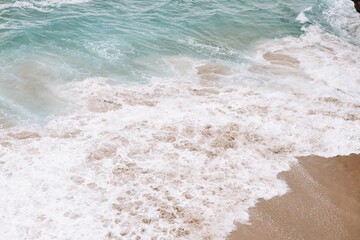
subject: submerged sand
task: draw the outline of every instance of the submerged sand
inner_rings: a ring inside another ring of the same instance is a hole
[[[360,239],[360,155],[353,154],[345,157],[341,156],[327,159],[315,156],[305,157],[299,158],[299,162],[293,166],[291,171],[281,173],[279,177],[286,180],[290,188],[290,192],[282,196],[266,201],[260,201],[255,208],[250,209],[250,221],[251,225],[239,224],[236,230],[230,235],[229,240],[257,240],[274,239],[278,240],[287,239],[304,239],[309,240],[314,239],[344,239],[349,240],[354,239]]]

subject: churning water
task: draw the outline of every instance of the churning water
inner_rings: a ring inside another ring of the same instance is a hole
[[[233,229],[235,221],[246,223],[248,219],[247,210],[261,198],[268,199],[288,191],[286,184],[275,176],[288,168],[297,156],[312,154],[327,156],[360,152],[360,18],[349,0],[289,0],[285,1],[205,0],[116,1],[112,0],[5,0],[0,2],[0,239],[224,239]]]

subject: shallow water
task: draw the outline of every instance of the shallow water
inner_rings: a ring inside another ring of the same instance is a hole
[[[297,37],[302,33],[300,24],[295,18],[304,7],[310,6],[312,2],[294,1],[290,2],[274,1],[270,4],[259,2],[237,1],[158,1],[154,3],[147,1],[110,1],[82,0],[57,1],[41,0],[39,1],[8,1],[0,4],[0,23],[1,39],[0,48],[1,70],[1,96],[11,100],[20,109],[12,114],[26,120],[42,122],[44,118],[56,112],[56,104],[52,104],[57,95],[50,89],[58,84],[71,81],[80,81],[90,77],[104,77],[123,82],[149,82],[153,76],[164,77],[172,74],[167,67],[158,67],[165,64],[163,59],[167,57],[182,56],[204,59],[211,61],[224,61],[228,64],[237,64],[246,61],[247,53],[260,41],[292,35]],[[46,96],[41,94],[45,88],[47,92]]]
[[[0,142],[0,192],[0,222],[3,227],[0,236],[7,239],[98,239],[107,238],[222,239],[234,228],[234,221],[244,222],[248,220],[247,210],[261,198],[268,199],[285,193],[288,189],[285,183],[276,177],[278,173],[288,169],[295,156],[314,154],[325,156],[360,152],[360,104],[359,95],[360,75],[358,68],[360,61],[360,19],[349,0],[314,1],[274,1],[267,3],[259,1],[160,1],[153,3],[146,1],[42,0],[38,1],[7,1],[0,4]]]

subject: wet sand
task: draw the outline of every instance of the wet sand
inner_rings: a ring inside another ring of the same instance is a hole
[[[0,128],[8,128],[13,126],[15,125],[6,119],[0,114]]]
[[[324,239],[329,240],[338,239],[345,240],[360,239],[360,155],[352,155],[345,157],[341,156],[327,159],[315,156],[305,157],[299,158],[299,163],[294,165],[291,171],[282,173],[278,177],[285,179],[291,189],[287,194],[267,201],[262,200],[254,208],[250,209],[250,218],[251,225],[238,224],[237,229],[229,236],[228,240],[265,240],[269,239],[274,240],[300,239],[313,240]]]

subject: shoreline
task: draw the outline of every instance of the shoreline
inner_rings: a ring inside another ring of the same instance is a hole
[[[254,240],[275,239],[279,240],[284,239],[344,239],[351,240],[360,239],[360,155],[356,154],[352,154],[348,156],[339,156],[331,158],[324,158],[316,156],[302,157],[298,158],[299,162],[293,165],[291,171],[279,173],[279,178],[284,179],[290,187],[290,191],[284,195],[266,201],[262,200],[253,208],[249,210],[251,225],[241,224],[237,224],[237,229],[229,235],[228,240]]]

